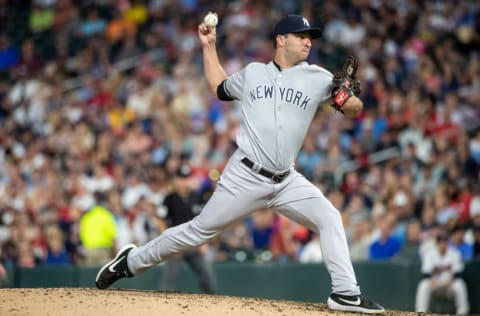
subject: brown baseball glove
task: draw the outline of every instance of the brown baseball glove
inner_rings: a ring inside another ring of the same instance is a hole
[[[338,111],[343,112],[341,108],[352,95],[359,96],[360,92],[360,83],[356,77],[356,73],[358,66],[358,62],[356,58],[352,56],[348,56],[344,62],[342,66],[341,70],[335,73],[332,82],[332,91],[331,95],[333,103],[330,105]]]

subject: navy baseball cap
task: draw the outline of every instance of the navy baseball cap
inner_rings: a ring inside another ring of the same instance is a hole
[[[290,14],[278,21],[274,29],[273,36],[282,35],[289,33],[294,33],[309,32],[312,38],[317,38],[321,36],[321,29],[316,27],[311,27],[307,19],[300,15]]]

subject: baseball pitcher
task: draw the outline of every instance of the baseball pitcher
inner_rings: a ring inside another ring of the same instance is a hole
[[[358,81],[355,77],[357,66],[355,58],[347,59],[341,71],[333,75],[324,68],[306,63],[312,44],[312,39],[320,37],[320,28],[311,27],[307,19],[299,15],[289,15],[279,20],[273,31],[275,52],[274,60],[266,64],[253,62],[237,73],[227,76],[217,56],[215,27],[204,22],[198,26],[198,36],[202,46],[205,75],[212,93],[223,101],[238,100],[242,105],[242,121],[237,137],[238,150],[232,155],[223,172],[213,195],[199,215],[190,221],[167,230],[155,239],[140,247],[129,245],[119,251],[115,258],[100,269],[96,278],[96,286],[101,289],[107,288],[118,279],[139,274],[176,254],[201,245],[218,236],[227,226],[261,208],[274,207],[276,211],[320,234],[322,255],[332,281],[332,292],[327,301],[329,309],[368,313],[384,313],[384,308],[362,296],[350,259],[344,229],[339,211],[329,202],[319,189],[294,169],[294,163],[310,124],[319,106],[328,101],[339,113],[352,118],[358,116],[362,109],[362,101],[357,97],[360,92]]]

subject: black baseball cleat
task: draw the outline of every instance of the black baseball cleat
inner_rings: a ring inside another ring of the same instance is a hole
[[[128,253],[133,249],[137,247],[132,244],[128,244],[121,249],[113,259],[102,267],[97,274],[95,282],[97,289],[105,289],[118,280],[125,277],[132,277],[133,275],[129,270],[127,264],[127,259]]]
[[[327,304],[330,309],[334,310],[354,312],[373,314],[380,314],[385,312],[384,308],[378,304],[367,299],[361,295],[355,295],[351,296],[332,293],[327,300]]]

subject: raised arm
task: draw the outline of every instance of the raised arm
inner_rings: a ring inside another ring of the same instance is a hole
[[[226,73],[220,63],[217,52],[216,47],[216,31],[215,27],[211,27],[202,22],[198,27],[198,34],[200,42],[202,46],[204,67],[205,76],[208,82],[210,89],[214,95],[218,97],[217,94],[217,88],[227,77]]]

